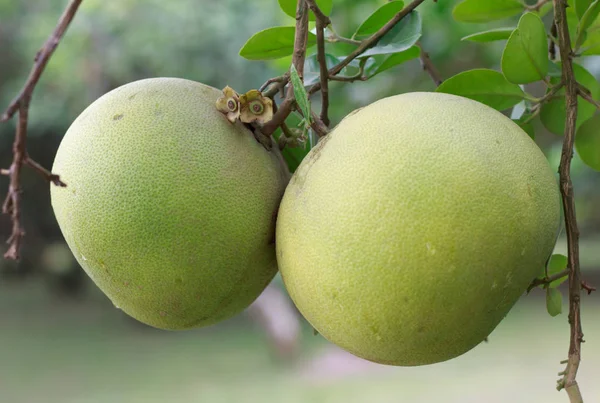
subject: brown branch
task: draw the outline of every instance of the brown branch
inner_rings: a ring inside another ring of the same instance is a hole
[[[22,238],[25,234],[21,221],[20,201],[21,197],[20,179],[21,167],[25,158],[26,148],[26,135],[28,120],[28,110],[30,98],[30,93],[25,93],[24,98],[18,102],[19,120],[17,126],[15,138],[13,145],[13,161],[9,169],[10,175],[9,189],[3,207],[3,213],[11,215],[12,225],[12,231],[10,236],[7,241],[9,247],[4,256],[7,259],[18,260]]]
[[[528,286],[527,293],[528,293],[534,288],[541,285],[546,285],[551,283],[557,280],[559,280],[569,275],[569,269],[566,269],[549,277],[537,278]]]
[[[325,27],[331,24],[329,17],[324,14],[317,5],[315,0],[305,0],[307,4],[307,5],[310,9],[315,15],[317,21],[321,21],[323,23],[323,27]]]
[[[334,80],[334,76],[338,74],[355,59],[367,50],[377,44],[391,29],[425,0],[413,0],[381,28],[375,33],[368,38],[358,43],[357,48],[341,61],[329,70],[327,76],[329,80]],[[273,115],[273,119],[265,124],[262,129],[264,134],[269,135],[273,133],[289,115],[293,109],[294,101],[293,90],[289,87],[286,96],[279,108],[278,112]],[[296,59],[298,51],[302,50],[302,64],[304,61],[304,56],[306,49],[306,40],[300,44],[302,47],[298,49],[298,40],[303,34],[305,38],[307,34],[307,24],[303,25],[298,13],[301,4],[308,0],[299,0],[296,17],[296,33],[293,59]],[[313,85],[308,91],[309,96],[322,89],[322,84],[320,82]],[[274,87],[283,88],[289,79],[289,74],[283,82],[277,81],[279,83]],[[300,70],[294,61],[294,64],[300,75]],[[267,82],[264,86],[268,86]]]
[[[557,28],[560,55],[562,62],[562,79],[565,89],[566,123],[561,159],[559,167],[560,187],[562,197],[568,249],[569,289],[569,306],[570,344],[567,364],[563,377],[558,383],[558,389],[565,388],[572,403],[578,403],[583,402],[576,379],[581,357],[581,344],[583,336],[580,313],[580,301],[581,279],[579,260],[579,232],[577,224],[573,191],[573,187],[570,176],[570,170],[576,127],[576,122],[578,106],[578,88],[573,69],[573,55],[568,28],[566,11],[567,5],[567,0],[554,0],[554,17]]]
[[[311,124],[311,127],[319,137],[323,137],[328,134],[330,130],[329,129],[327,125],[319,118],[313,113]]]
[[[329,75],[326,61],[325,46],[324,30],[327,25],[327,20],[323,20],[315,13],[317,17],[316,27],[317,31],[317,57],[320,67],[320,77],[322,101],[320,118],[324,125],[328,126],[330,122],[328,115],[329,99],[329,89],[328,85]],[[314,0],[307,0],[310,7],[311,1],[314,5]]]
[[[580,96],[585,100],[596,107],[596,108],[600,109],[600,102],[597,101],[593,99],[589,91],[590,90],[585,89],[581,84],[577,83],[577,91]]]
[[[34,64],[26,83],[21,91],[11,103],[0,119],[0,122],[4,122],[11,118],[18,110],[24,99],[30,98],[32,93],[44,70],[51,56],[58,45],[75,14],[82,0],[71,0],[67,7],[60,18],[58,23],[54,31],[37,54],[34,60]]]
[[[589,296],[592,292],[596,291],[596,287],[594,287],[585,281],[582,280],[581,283],[581,289],[585,290]]]
[[[59,175],[54,174],[46,169],[44,167],[28,156],[25,157],[24,163],[33,169],[37,172],[49,182],[50,182],[57,186],[62,187],[66,187],[65,183],[61,181]]]
[[[309,16],[308,7],[305,0],[298,0],[296,12],[296,24],[293,56],[292,61],[301,79],[303,77],[304,65],[308,34],[308,18]],[[262,131],[267,136],[271,135],[285,120],[289,115],[295,102],[293,86],[289,84],[285,98],[279,107],[278,111],[274,114],[272,119],[263,126]]]
[[[420,49],[420,59],[423,70],[427,72],[436,86],[436,87],[440,85],[443,81],[443,80],[439,72],[431,60],[429,54],[425,51],[424,51],[420,42],[415,43]]]
[[[368,49],[376,45],[379,41],[384,36],[399,22],[410,13],[418,6],[426,0],[415,0],[406,6],[381,28],[378,31],[368,38],[362,41],[358,47],[343,60],[329,70],[329,77],[334,76],[338,74],[349,64]],[[321,89],[320,83],[315,83],[309,90],[309,95],[312,95]]]
[[[286,85],[289,79],[289,72],[286,72],[284,75],[268,79],[259,89],[259,91],[263,92],[263,96],[269,97],[273,97],[280,89],[282,87]],[[272,83],[277,83],[277,85],[271,87],[267,90],[266,90]]]
[[[12,224],[12,232],[7,242],[10,246],[4,256],[6,259],[18,260],[21,243],[25,232],[21,223],[21,196],[20,175],[23,164],[28,165],[41,174],[49,181],[59,186],[66,186],[60,179],[58,175],[53,174],[45,169],[27,155],[26,142],[29,107],[33,91],[43,72],[50,58],[58,45],[75,14],[82,0],[71,0],[59,20],[55,29],[43,46],[38,52],[28,78],[22,90],[11,103],[0,119],[3,123],[11,118],[18,112],[18,120],[13,149],[13,160],[8,171],[4,170],[1,172],[8,175],[10,179],[7,196],[3,205],[3,214],[11,214]]]

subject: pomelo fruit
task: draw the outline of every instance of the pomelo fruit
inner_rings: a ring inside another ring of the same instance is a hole
[[[276,147],[268,150],[256,141],[253,134],[240,122],[232,124],[216,109],[215,102],[222,94],[220,90],[192,81],[175,78],[152,78],[129,83],[102,96],[83,111],[70,127],[59,146],[53,168],[67,184],[67,188],[51,187],[52,205],[61,230],[76,259],[101,290],[123,311],[141,322],[161,329],[182,329],[209,325],[230,317],[246,308],[265,288],[277,271],[274,242],[275,220],[278,206],[290,176]]]
[[[378,363],[406,366],[424,365],[448,360],[469,351],[491,333],[542,269],[554,246],[560,221],[560,205],[557,181],[542,152],[523,130],[502,114],[476,101],[442,93],[409,93],[380,100],[349,115],[309,153],[291,179],[279,210],[276,233],[278,265],[287,290],[302,314],[321,335],[355,355]]]

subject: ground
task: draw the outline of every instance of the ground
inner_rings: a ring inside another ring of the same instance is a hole
[[[0,401],[4,403],[143,403],[219,403],[223,402],[330,403],[399,402],[488,403],[566,403],[567,394],[555,392],[554,383],[568,348],[568,329],[566,314],[553,319],[546,313],[541,292],[522,299],[486,342],[459,358],[441,364],[415,368],[395,368],[368,363],[340,351],[305,328],[301,358],[295,364],[282,364],[274,360],[260,330],[245,321],[230,321],[214,327],[184,332],[163,332],[136,325],[97,294],[78,303],[58,301],[47,293],[41,284],[22,286],[0,283]],[[600,296],[584,297],[583,321],[586,339],[579,379],[587,402],[600,401],[600,362]]]

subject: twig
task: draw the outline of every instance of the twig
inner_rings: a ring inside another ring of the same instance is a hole
[[[3,214],[11,214],[12,224],[12,232],[7,242],[10,246],[4,255],[6,259],[18,260],[22,238],[25,233],[20,220],[21,214],[21,194],[20,177],[22,165],[26,164],[41,174],[49,181],[59,186],[66,186],[60,179],[58,175],[52,174],[28,156],[26,146],[26,142],[29,106],[33,92],[50,58],[58,45],[74,16],[82,0],[71,0],[61,16],[56,27],[36,56],[28,78],[22,90],[11,103],[0,119],[2,123],[12,118],[18,111],[18,121],[13,148],[13,160],[7,173],[10,178],[7,196],[3,205]]]
[[[570,176],[570,167],[573,154],[573,147],[576,129],[576,123],[578,104],[578,88],[573,69],[572,59],[573,55],[568,28],[566,11],[567,5],[567,0],[554,0],[554,16],[558,35],[560,56],[562,61],[562,78],[565,88],[566,119],[564,140],[559,168],[560,186],[564,211],[568,251],[569,287],[569,307],[570,343],[567,365],[563,377],[558,384],[558,389],[565,388],[572,403],[579,403],[583,401],[576,379],[581,357],[581,344],[583,336],[580,313],[580,296],[581,280],[579,260],[579,231],[577,225],[572,182]]]
[[[307,4],[307,5],[310,9],[315,15],[317,21],[321,21],[323,23],[323,27],[325,27],[331,24],[329,17],[324,14],[317,5],[315,0],[305,0]]]
[[[439,72],[431,60],[428,53],[424,51],[420,42],[415,43],[420,49],[420,59],[423,70],[427,72],[436,86],[439,86],[443,81]]]
[[[381,28],[378,31],[368,38],[362,41],[360,45],[343,60],[329,70],[329,77],[334,76],[338,74],[349,64],[368,49],[376,45],[379,41],[384,36],[399,22],[410,13],[418,6],[426,0],[415,0],[406,6]],[[313,94],[321,89],[320,83],[315,83],[309,90],[309,95]]]
[[[376,45],[382,37],[386,35],[392,28],[425,0],[414,0],[404,8],[375,33],[368,38],[360,42],[356,49],[345,58],[328,71],[328,76],[330,80],[344,69],[349,64],[368,49]],[[273,133],[276,129],[287,117],[291,111],[294,103],[293,92],[289,87],[288,91],[284,100],[281,104],[277,113],[274,114],[273,119],[265,124],[262,130],[264,134],[269,135]],[[302,25],[297,13],[296,20],[296,34],[294,52],[294,60],[297,56],[297,40],[300,34],[306,35],[307,29],[306,25]],[[308,91],[309,96],[321,90],[322,86],[320,82],[313,85]],[[303,46],[300,50],[305,54],[306,46],[306,41],[304,41]],[[278,86],[285,85],[289,79],[289,75],[283,84],[279,83]],[[301,71],[295,63],[297,71]]]
[[[54,174],[46,169],[44,167],[28,156],[25,157],[24,163],[33,169],[45,178],[48,182],[52,182],[55,185],[61,187],[66,187],[65,183],[61,181],[59,175]]]
[[[588,90],[585,89],[581,84],[577,83],[577,90],[578,94],[588,102],[593,105],[597,108],[600,109],[600,102],[594,100]]]
[[[280,86],[285,86],[289,79],[289,72],[286,72],[284,75],[268,79],[259,89],[259,91],[263,92],[263,96],[271,97],[275,95],[279,90]],[[278,83],[278,86],[274,86],[265,91],[269,86],[274,83]],[[277,89],[273,92],[273,88]]]
[[[323,120],[322,120],[313,112],[311,112],[312,116],[311,125],[311,127],[319,137],[322,137],[328,134],[330,130]]]
[[[38,52],[34,60],[34,64],[26,83],[21,91],[11,103],[0,119],[0,122],[4,122],[11,118],[17,111],[25,98],[31,95],[47,64],[54,51],[58,45],[75,14],[79,6],[83,0],[71,0],[67,7],[61,16],[57,25],[54,31],[47,40],[43,46]]]
[[[324,125],[328,126],[330,122],[328,115],[329,99],[329,90],[328,85],[329,75],[326,60],[324,31],[326,26],[330,24],[329,18],[322,13],[316,4],[314,0],[306,0],[309,6],[314,13],[317,19],[316,25],[317,35],[317,57],[320,67],[320,77],[322,101],[320,118]]]
[[[596,287],[591,286],[590,284],[585,281],[582,280],[581,283],[581,289],[587,290],[586,291],[589,296],[592,292],[596,291]]]
[[[301,78],[303,77],[304,65],[308,34],[308,20],[309,14],[307,4],[305,0],[298,0],[296,12],[296,23],[293,58],[292,62]],[[279,107],[278,111],[274,114],[272,119],[263,126],[262,131],[265,135],[270,136],[285,120],[291,112],[295,99],[292,85],[289,84],[285,98]]]
[[[368,59],[365,58],[360,60],[359,65],[359,71],[355,75],[349,76],[342,76],[338,75],[330,77],[330,80],[334,81],[347,82],[351,83],[358,80],[362,81],[366,81],[369,77],[364,75],[366,63]]]
[[[562,271],[551,276],[542,278],[536,278],[529,286],[527,290],[527,294],[528,293],[534,288],[540,285],[546,285],[551,283],[557,280],[559,280],[569,275],[569,269],[566,269]]]

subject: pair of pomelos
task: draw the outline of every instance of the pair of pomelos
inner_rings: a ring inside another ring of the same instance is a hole
[[[500,113],[480,103],[457,96],[435,93],[410,93],[382,99],[348,116],[311,151],[291,178],[276,147],[268,151],[240,121],[232,125],[214,105],[221,91],[192,81],[170,78],[156,78],[129,83],[99,98],[76,119],[60,145],[53,169],[69,185],[65,188],[52,187],[52,203],[60,227],[77,260],[102,291],[127,314],[156,328],[182,329],[213,324],[241,312],[261,293],[279,268],[288,292],[302,314],[321,335],[356,355],[376,362],[398,365],[419,365],[443,361],[461,355],[481,342],[497,326],[544,265],[553,248],[559,223],[559,197],[555,177],[538,146],[514,123]]]

